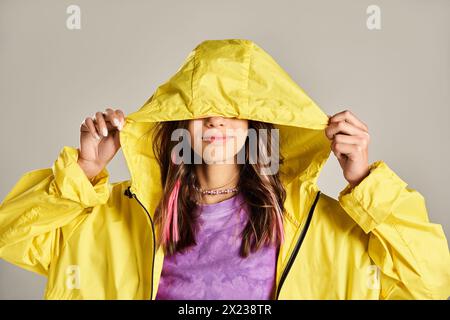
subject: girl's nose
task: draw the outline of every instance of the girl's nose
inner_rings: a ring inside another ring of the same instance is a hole
[[[218,116],[212,116],[214,117],[210,117],[206,118],[206,126],[209,128],[224,126],[225,122],[226,121],[224,117]]]

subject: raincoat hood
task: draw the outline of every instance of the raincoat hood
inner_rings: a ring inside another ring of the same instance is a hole
[[[131,189],[149,208],[153,212],[161,195],[160,170],[152,150],[152,129],[156,123],[163,121],[194,119],[214,115],[272,123],[279,130],[280,152],[286,160],[279,168],[280,178],[285,186],[296,180],[300,183],[305,183],[311,187],[315,185],[321,169],[330,155],[330,143],[324,132],[328,122],[328,117],[304,91],[291,78],[268,53],[252,41],[243,39],[205,40],[191,51],[177,72],[167,81],[158,87],[141,108],[126,117],[126,124],[120,134],[121,146],[131,175]]]

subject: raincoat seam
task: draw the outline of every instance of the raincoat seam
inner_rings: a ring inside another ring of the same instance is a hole
[[[287,209],[285,215],[287,219],[298,228],[300,227],[300,222],[292,216],[292,215]]]
[[[370,215],[366,208],[364,208],[359,200],[354,197],[350,198],[341,200],[342,203],[341,206],[347,214],[349,214],[354,220],[354,215],[358,218],[356,222],[367,234],[377,227],[379,223]],[[364,220],[363,213],[369,220]]]

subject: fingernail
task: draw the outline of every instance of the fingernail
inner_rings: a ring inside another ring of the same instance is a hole
[[[95,134],[95,138],[98,140],[100,140],[101,139],[99,135],[97,134]]]
[[[114,118],[113,122],[116,127],[118,127],[120,124],[117,118]]]
[[[107,137],[108,133],[108,130],[105,128],[103,128],[102,132],[104,137]]]

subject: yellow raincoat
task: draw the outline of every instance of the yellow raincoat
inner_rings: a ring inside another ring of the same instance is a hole
[[[164,258],[163,250],[154,248],[156,227],[153,223],[153,213],[161,195],[160,172],[152,151],[150,131],[156,122],[171,120],[190,119],[210,115],[242,118],[274,123],[280,131],[280,150],[286,160],[280,168],[281,179],[287,191],[285,206],[288,212],[284,219],[285,239],[277,259],[276,288],[273,299],[446,299],[450,294],[450,260],[448,246],[442,227],[429,221],[423,195],[412,189],[382,161],[372,162],[370,174],[355,188],[346,187],[336,200],[320,192],[316,183],[319,174],[330,154],[330,143],[324,133],[328,120],[327,116],[267,53],[252,41],[239,39],[205,40],[191,52],[173,77],[159,87],[140,109],[126,117],[126,123],[120,134],[120,141],[131,179],[126,181],[110,183],[106,167],[91,183],[77,163],[78,149],[64,145],[52,167],[28,172],[22,176],[0,205],[0,257],[16,265],[48,277],[45,299],[155,299]]]

